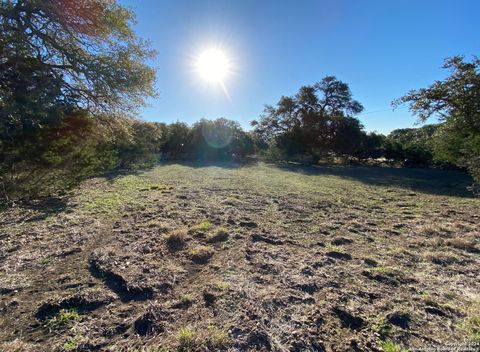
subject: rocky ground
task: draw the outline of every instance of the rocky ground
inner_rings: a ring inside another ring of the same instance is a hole
[[[254,165],[182,165],[170,164],[141,173],[89,180],[71,195],[3,211],[0,215],[0,351],[385,351],[389,352],[453,346],[472,351],[480,348],[480,200],[471,198],[464,186],[470,181],[464,174],[448,171],[354,167],[314,167]]]

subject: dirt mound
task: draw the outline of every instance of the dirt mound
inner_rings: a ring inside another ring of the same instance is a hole
[[[165,331],[165,326],[163,322],[166,319],[167,315],[162,309],[158,307],[150,306],[144,313],[135,320],[133,324],[135,332],[140,335],[144,336],[148,335],[152,335],[161,333]]]
[[[99,290],[88,289],[81,292],[65,298],[59,299],[51,299],[40,306],[37,311],[36,316],[39,320],[45,320],[50,317],[57,315],[62,310],[75,309],[78,313],[84,314],[99,308],[110,303],[116,299],[115,295]]]
[[[102,279],[108,287],[118,295],[122,301],[139,300],[147,300],[152,298],[154,294],[154,290],[153,287],[147,284],[141,274],[127,270],[126,268],[119,268],[118,263],[119,258],[115,258],[113,254],[105,251],[100,251],[92,254],[89,261],[90,265],[90,271],[93,276]]]

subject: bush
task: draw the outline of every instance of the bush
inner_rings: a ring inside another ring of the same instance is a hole
[[[0,170],[1,196],[4,201],[14,201],[20,199],[30,199],[36,197],[49,195],[56,192],[70,188],[83,179],[92,175],[100,170],[110,167],[115,164],[115,152],[110,148],[106,131],[98,121],[93,119],[85,112],[76,110],[77,111],[65,111],[63,117],[50,125],[43,128],[33,128],[0,143]]]

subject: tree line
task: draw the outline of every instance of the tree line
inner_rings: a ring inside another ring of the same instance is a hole
[[[113,170],[144,167],[162,160],[242,160],[253,155],[274,161],[297,161],[314,163],[333,157],[341,157],[347,160],[381,159],[406,166],[449,165],[467,170],[476,180],[480,181],[480,61],[476,57],[469,63],[459,56],[447,59],[444,67],[452,72],[445,80],[435,82],[429,87],[412,91],[393,102],[395,107],[406,103],[422,123],[431,117],[439,117],[439,124],[394,131],[387,136],[366,131],[358,118],[364,107],[353,98],[348,85],[333,76],[327,76],[314,85],[301,87],[295,96],[282,96],[277,104],[266,106],[262,115],[252,123],[251,131],[244,131],[238,122],[222,118],[211,120],[203,119],[190,126],[181,122],[169,124],[143,121],[134,117],[147,98],[155,96],[155,70],[146,63],[156,55],[146,42],[136,37],[132,29],[136,17],[133,12],[114,1],[92,0],[63,1],[59,0],[9,0],[0,2],[0,156],[0,199],[5,203],[63,192],[88,177]]]

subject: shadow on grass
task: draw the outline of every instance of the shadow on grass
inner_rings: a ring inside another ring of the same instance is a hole
[[[256,165],[258,162],[258,160],[248,158],[243,160],[234,160],[236,161],[228,160],[172,160],[164,161],[160,162],[157,166],[178,165],[195,168],[212,167],[218,167],[226,169],[234,169],[242,167]]]
[[[466,188],[473,184],[473,179],[468,175],[459,171],[453,170],[446,170],[426,168],[403,168],[372,166],[340,166],[336,165],[326,166],[305,166],[300,164],[290,163],[269,164],[270,165],[286,171],[296,172],[307,175],[319,175],[334,176],[351,180],[359,181],[366,184],[376,186],[396,187],[418,192],[439,195],[453,196],[469,198],[474,198],[473,193]],[[180,165],[194,168],[213,167],[219,167],[227,169],[234,169],[257,164],[257,160],[253,159],[248,159],[243,161],[218,161],[212,160],[196,161],[174,160],[161,162],[157,166],[172,165]]]
[[[19,221],[32,222],[43,220],[49,217],[63,212],[67,209],[68,197],[64,196],[65,197],[53,197],[36,200],[20,205],[23,207],[35,211],[37,214],[31,217],[26,216],[24,219],[20,219]]]
[[[309,175],[320,175],[333,176],[358,181],[369,185],[378,186],[396,187],[418,192],[431,194],[472,198],[474,194],[466,189],[474,182],[471,177],[459,171],[448,170],[406,168],[379,167],[371,166],[305,166],[298,164],[287,163],[283,164],[268,164],[283,170]],[[113,182],[118,178],[129,175],[139,175],[158,166],[175,165],[175,164],[194,168],[213,167],[219,167],[227,169],[233,169],[255,165],[257,160],[248,159],[243,161],[219,161],[211,160],[195,161],[175,160],[165,161],[136,169],[114,170],[95,177],[105,177],[105,182]],[[21,207],[27,208],[36,211],[35,216],[27,215],[18,221],[32,222],[45,219],[50,216],[58,214],[69,210],[68,203],[69,195],[55,197],[38,200],[22,204]]]
[[[60,190],[61,195],[53,196],[47,196],[26,201],[21,201],[16,204],[17,207],[30,210],[36,212],[33,216],[29,213],[26,213],[22,218],[17,218],[17,222],[34,222],[44,220],[49,217],[57,215],[61,213],[71,211],[73,207],[68,203],[73,194],[71,191],[77,188],[81,183],[93,178],[100,177],[105,178],[105,182],[112,183],[119,178],[130,175],[139,175],[159,165],[157,164],[132,169],[118,169],[112,170],[102,173],[96,174],[84,179],[78,183],[65,190]],[[0,208],[0,212],[10,210],[10,206],[5,205]]]
[[[304,166],[297,164],[279,164],[275,167],[285,170],[310,175],[329,175],[362,182],[368,185],[398,187],[418,192],[439,195],[466,197],[472,198],[473,194],[466,188],[474,183],[472,178],[466,174],[459,171],[451,170],[409,168],[378,167],[372,166]]]

